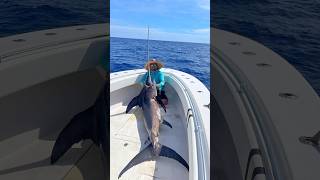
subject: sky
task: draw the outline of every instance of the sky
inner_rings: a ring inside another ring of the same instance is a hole
[[[210,4],[209,0],[110,0],[110,29],[111,37],[119,37],[141,39],[147,39],[147,28],[149,25],[150,31],[150,39],[157,40],[205,43],[209,43],[210,39]]]

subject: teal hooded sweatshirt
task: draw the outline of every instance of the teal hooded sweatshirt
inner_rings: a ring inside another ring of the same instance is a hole
[[[158,88],[160,91],[164,89],[163,88],[165,83],[164,77],[164,74],[161,69],[160,69],[156,71],[152,71],[150,72],[151,76],[151,77],[152,82],[154,79],[156,83]],[[145,84],[147,78],[148,72],[146,72],[143,77],[141,81],[142,84]]]

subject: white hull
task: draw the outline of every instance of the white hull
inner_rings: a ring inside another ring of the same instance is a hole
[[[153,161],[148,161],[135,166],[127,171],[121,178],[130,180],[139,179],[165,179],[169,180],[178,179],[184,180],[187,179],[198,179],[198,167],[196,163],[198,162],[196,151],[196,145],[192,138],[194,137],[191,131],[191,121],[188,128],[187,115],[187,105],[183,95],[177,93],[180,87],[176,83],[170,76],[170,72],[177,75],[182,74],[188,77],[188,81],[193,81],[198,88],[202,95],[199,99],[199,103],[204,103],[204,105],[209,103],[209,92],[200,81],[188,74],[176,70],[164,69],[166,82],[165,90],[169,100],[169,104],[167,108],[167,113],[162,112],[166,120],[172,124],[173,128],[171,129],[167,126],[161,124],[160,133],[160,142],[165,145],[173,149],[187,161],[190,167],[190,171],[177,162],[171,159],[161,157]],[[136,107],[127,114],[124,113],[127,105],[133,97],[137,96],[143,87],[137,83],[145,71],[143,70],[137,70],[133,71],[124,71],[111,74],[110,114],[111,114],[110,124],[111,136],[111,172],[111,179],[117,179],[119,173],[130,160],[146,146],[145,142],[148,136],[143,123],[143,117],[141,108]],[[199,107],[203,112],[202,117],[208,131],[209,129],[209,109],[203,106]],[[205,178],[205,173],[200,175]],[[209,152],[209,148],[204,153]],[[207,139],[203,139],[207,143]]]

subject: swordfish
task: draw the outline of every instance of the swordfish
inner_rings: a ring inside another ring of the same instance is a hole
[[[155,81],[152,82],[149,74],[145,85],[139,95],[132,99],[126,109],[126,113],[130,111],[134,106],[138,106],[142,108],[144,117],[144,125],[147,131],[149,138],[150,143],[129,162],[119,174],[118,179],[129,169],[134,166],[145,161],[155,160],[157,157],[161,156],[169,158],[176,160],[186,168],[189,170],[189,166],[187,162],[176,152],[172,149],[164,145],[159,142],[159,135],[160,135],[159,131],[161,120],[160,109],[158,103],[156,100],[157,93]]]

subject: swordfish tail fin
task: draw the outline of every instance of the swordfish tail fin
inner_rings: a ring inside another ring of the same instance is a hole
[[[172,149],[164,145],[163,144],[159,155],[160,156],[161,156],[173,159],[177,161],[181,164],[188,170],[189,170],[189,166],[187,162],[176,152]]]
[[[153,148],[151,142],[150,144],[135,156],[123,169],[120,173],[118,177],[118,179],[129,169],[132,167],[145,161],[149,161],[153,159],[152,148]]]
[[[153,147],[151,143],[150,144],[135,156],[123,169],[119,174],[118,179],[129,169],[132,167],[145,161],[155,160],[157,157],[157,156],[153,154]],[[172,149],[166,146],[162,145],[161,148],[161,152],[160,150],[159,156],[161,156],[173,159],[179,162],[180,163],[189,170],[189,167],[187,162],[176,152]]]

